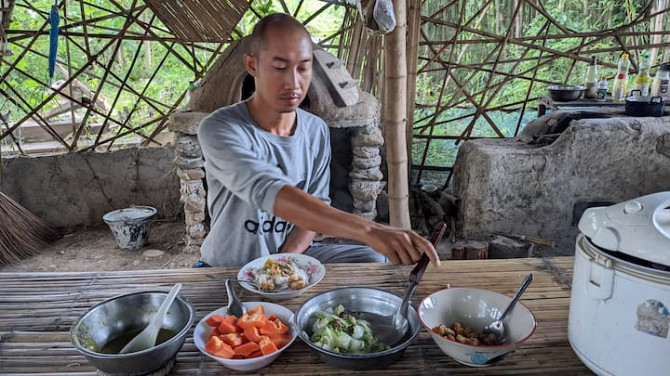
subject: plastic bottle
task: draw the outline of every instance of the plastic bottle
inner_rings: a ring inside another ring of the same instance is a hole
[[[193,81],[189,81],[189,83],[187,87],[187,100],[191,101],[190,100],[192,97],[193,93],[196,88],[196,87]]]
[[[635,89],[640,90],[642,96],[648,96],[650,92],[650,87],[651,81],[649,69],[650,69],[649,54],[644,52],[639,62],[639,66],[638,73],[635,80]]]
[[[617,74],[615,78],[612,94],[613,100],[616,103],[620,103],[624,102],[627,95],[628,77],[628,70],[630,65],[629,54],[623,53],[620,58],[618,64]]]
[[[663,98],[667,101],[670,100],[670,63],[663,63],[660,67],[654,78],[652,90],[652,96],[659,96]]]
[[[584,95],[585,98],[593,99],[596,98],[598,81],[597,79],[598,75],[598,71],[597,60],[595,56],[591,56],[591,61],[586,71],[585,84],[586,89]]]
[[[598,85],[596,96],[596,100],[601,102],[606,100],[607,96],[608,83],[605,77],[603,76],[599,82]]]

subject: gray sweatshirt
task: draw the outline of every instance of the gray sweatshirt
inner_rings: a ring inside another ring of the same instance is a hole
[[[277,253],[294,225],[273,214],[274,203],[278,192],[285,185],[295,186],[329,204],[329,180],[330,144],[328,127],[322,119],[301,109],[297,110],[297,125],[293,136],[283,137],[267,132],[255,123],[250,115],[246,101],[219,109],[203,119],[199,127],[198,136],[205,161],[208,209],[210,216],[210,230],[201,248],[201,259],[213,266],[239,266],[261,256]]]

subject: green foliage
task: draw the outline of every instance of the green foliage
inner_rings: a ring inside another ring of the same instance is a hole
[[[518,125],[521,130],[535,115],[536,98],[546,94],[546,85],[552,83],[583,84],[587,60],[592,54],[608,67],[601,66],[600,74],[610,78],[614,77],[616,63],[622,51],[619,42],[613,37],[594,37],[544,38],[543,35],[556,36],[565,35],[565,30],[576,33],[600,32],[627,25],[643,15],[647,0],[598,1],[590,2],[579,0],[544,0],[536,2],[549,16],[551,20],[523,1],[519,14],[520,30],[516,30],[512,17],[517,1],[501,0],[490,2],[483,0],[461,0],[443,10],[448,3],[438,0],[425,0],[422,4],[422,14],[425,18],[422,30],[432,42],[445,41],[446,46],[435,43],[419,47],[419,68],[425,71],[417,76],[417,90],[415,115],[415,133],[424,126],[435,123],[434,135],[458,137],[466,133],[471,137],[499,137],[483,114],[476,114],[476,107],[482,108],[490,120],[507,137],[514,136]],[[422,158],[428,143],[424,140],[415,139],[412,150],[413,163],[434,166],[452,166],[459,146],[451,140],[433,140],[429,143],[425,162]],[[628,36],[620,37],[622,43],[627,46],[649,42],[649,35],[634,40]],[[504,35],[525,37],[520,43],[509,41],[503,45],[492,38]],[[636,24],[634,31],[640,32],[649,31],[653,21]],[[580,56],[583,60],[574,61],[571,56],[563,57],[561,53]],[[441,49],[441,63],[433,57]],[[450,71],[450,76],[445,75],[446,66]],[[455,27],[461,19],[462,28]],[[441,96],[440,89],[447,79]],[[436,107],[442,110],[438,113],[434,112]],[[470,95],[465,95],[461,87]]]
[[[212,55],[220,45],[214,43],[174,44],[168,41],[139,41],[143,35],[173,38],[168,29],[148,8],[140,14],[134,13],[140,23],[112,13],[126,10],[136,2],[129,0],[111,2],[107,0],[89,0],[83,3],[84,15],[78,1],[65,2],[66,9],[60,8],[61,30],[82,34],[87,33],[90,37],[77,36],[67,37],[61,34],[58,41],[58,62],[73,74],[82,69],[82,74],[76,78],[112,107],[112,118],[131,127],[137,127],[170,112],[183,105],[187,85],[207,70],[205,63],[217,61]],[[0,66],[0,75],[7,74],[0,87],[8,96],[0,96],[0,111],[11,124],[24,118],[32,108],[42,105],[40,114],[53,109],[57,104],[56,100],[45,101],[50,94],[47,69],[49,52],[48,17],[52,2],[48,0],[17,0],[11,30],[44,31],[33,40],[31,34],[21,35],[11,45],[14,55],[6,57]],[[332,5],[305,25],[317,41],[330,36],[339,30],[344,13],[344,6]],[[250,34],[260,16],[285,11],[279,0],[261,0],[252,2],[254,11],[247,11],[237,26],[233,38]],[[302,21],[312,18],[327,2],[291,0],[285,2],[289,12]],[[129,24],[127,35],[134,37],[121,40],[117,53],[113,54],[116,44],[115,39],[91,36],[93,35],[113,36]],[[97,21],[85,29],[80,25],[72,26],[84,19]],[[147,135],[155,129],[157,123],[139,131]],[[108,129],[124,132],[128,129],[117,129],[117,125],[109,124]],[[57,72],[53,82],[67,79]],[[100,121],[100,117],[93,114],[91,121]],[[16,69],[9,70],[9,66],[16,62]],[[80,109],[77,116],[82,116],[86,110]],[[148,34],[145,24],[152,25]],[[87,65],[92,56],[94,63]],[[23,53],[29,45],[31,50]],[[141,0],[136,5],[144,5]]]
[[[559,57],[555,51],[578,54],[585,59],[591,55],[590,51],[615,49],[611,51],[594,53],[600,61],[611,66],[600,69],[602,74],[612,78],[620,51],[614,38],[543,38],[542,35],[562,35],[563,30],[524,2],[520,13],[523,37],[526,44],[510,43],[503,45],[491,39],[493,35],[515,34],[511,18],[517,0],[460,0],[444,10],[448,2],[440,0],[423,0],[422,15],[441,22],[424,22],[422,29],[430,41],[445,41],[445,46],[438,43],[419,46],[419,68],[425,70],[417,78],[415,129],[435,123],[434,135],[459,137],[470,127],[470,137],[498,137],[489,123],[493,122],[506,137],[514,136],[518,123],[521,128],[534,117],[533,99],[544,94],[547,83],[582,83],[586,62],[578,61],[574,66],[572,57]],[[79,70],[89,61],[90,56],[98,56],[94,63],[84,68],[80,80],[110,105],[115,102],[114,118],[132,127],[141,125],[180,106],[187,85],[208,68],[201,65],[209,61],[219,45],[210,43],[176,44],[166,41],[140,41],[135,38],[123,39],[116,56],[112,56],[114,39],[91,37],[85,42],[83,36],[59,39],[58,60],[65,66],[70,62],[72,72]],[[18,63],[0,84],[0,88],[8,97],[0,96],[0,112],[8,116],[11,123],[23,118],[31,108],[40,105],[50,93],[47,86],[48,16],[52,1],[48,0],[18,0],[10,30],[45,31],[34,40],[28,54],[22,52],[32,41],[32,35],[13,35],[13,55],[5,58],[0,68],[0,75],[4,75],[10,64]],[[587,2],[582,0],[543,0],[535,3],[544,9],[556,23],[574,32],[590,32],[615,28],[629,23],[642,15],[647,0],[632,0]],[[70,32],[96,34],[115,34],[129,21],[110,12],[130,7],[135,1],[86,0],[83,15],[78,1],[65,2],[67,17],[61,6],[61,27],[67,27]],[[321,12],[327,1],[285,0],[287,11],[303,21],[316,42],[329,38],[341,29],[345,6],[334,5]],[[249,34],[260,17],[273,13],[286,11],[280,0],[256,0],[251,3],[255,11],[247,11],[231,36],[235,39]],[[458,147],[453,140],[433,140],[428,147],[425,165],[448,166],[453,165]],[[137,17],[144,24],[154,23],[150,35],[169,38],[170,31],[147,9]],[[412,154],[414,163],[421,162],[427,141],[415,139]],[[128,31],[138,38],[148,33],[141,24],[133,20]],[[81,21],[84,17],[88,20],[99,19],[96,25],[86,28],[70,25]],[[650,22],[636,24],[636,31],[650,31]],[[54,100],[45,103],[42,111],[48,111],[56,105]],[[459,18],[464,26],[453,44]],[[633,44],[628,36],[620,38],[625,45]],[[637,44],[649,42],[649,36],[637,39]],[[522,103],[528,97],[531,101],[522,113]],[[104,85],[100,85],[108,67],[110,72]],[[432,58],[439,49],[442,63]],[[486,117],[474,109],[478,107],[486,109]],[[126,76],[128,80],[118,96],[119,88]],[[328,43],[336,46],[339,40],[337,36]],[[146,134],[154,129],[154,124],[142,131]],[[460,85],[466,89],[470,96],[463,95]],[[54,80],[63,80],[63,76],[57,74]]]

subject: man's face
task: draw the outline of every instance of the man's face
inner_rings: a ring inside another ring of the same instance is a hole
[[[255,99],[273,111],[284,113],[292,112],[296,110],[307,94],[312,76],[312,47],[310,39],[305,33],[293,31],[284,31],[277,28],[269,28],[267,32],[264,45],[260,47],[257,56],[248,56],[245,60],[248,71],[255,76]]]

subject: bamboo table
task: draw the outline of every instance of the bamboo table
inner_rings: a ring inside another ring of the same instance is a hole
[[[0,273],[0,375],[96,375],[96,370],[74,348],[69,341],[68,331],[75,320],[94,304],[117,295],[151,289],[168,290],[176,281],[184,284],[180,294],[192,302],[196,310],[196,323],[209,312],[227,304],[223,283],[207,279],[204,274],[217,274],[230,277],[236,276],[238,268],[203,268],[199,269],[62,273]],[[501,292],[511,296],[527,273],[534,272],[535,279],[521,299],[536,315],[537,329],[532,338],[514,353],[488,368],[472,368],[461,365],[443,354],[423,328],[417,340],[409,346],[399,361],[383,370],[364,372],[368,374],[403,375],[413,374],[486,375],[546,374],[593,375],[575,355],[567,340],[567,325],[573,258],[569,256],[543,259],[529,258],[516,259],[445,261],[440,268],[429,267],[415,293],[414,302],[447,285],[479,287]],[[295,312],[303,301],[315,293],[342,286],[355,285],[382,288],[402,296],[411,268],[382,264],[328,264],[325,279],[302,296],[281,302]],[[356,373],[327,366],[299,339],[271,365],[258,373],[282,375],[308,374],[331,375]],[[201,354],[193,343],[191,332],[179,354],[170,375],[209,375],[234,373]],[[238,288],[240,298],[247,301],[260,300],[254,294]]]

